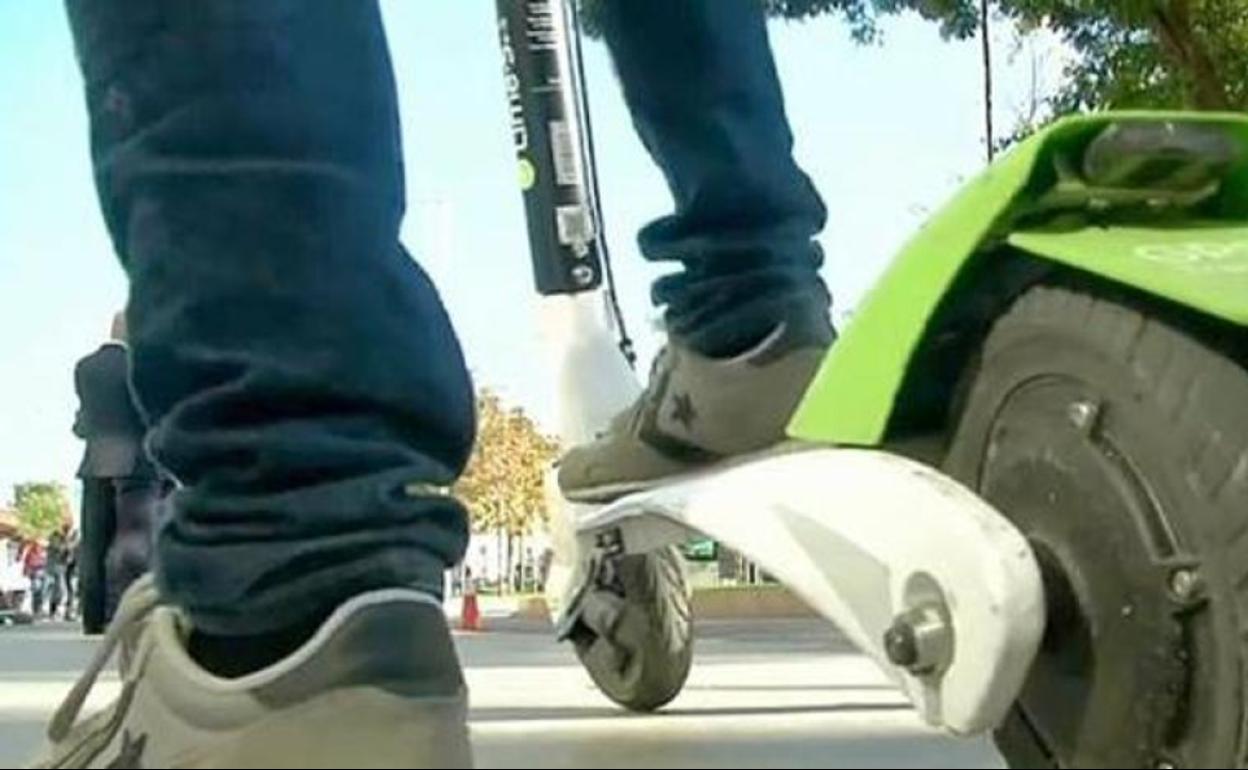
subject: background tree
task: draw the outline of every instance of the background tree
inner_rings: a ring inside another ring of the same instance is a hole
[[[991,0],[994,15],[1023,34],[1045,27],[1057,35],[1074,55],[1064,71],[1063,81],[1047,100],[1050,114],[1057,115],[1085,109],[1140,108],[1248,109],[1248,2],[1244,0]],[[800,19],[832,14],[846,21],[850,34],[860,42],[880,41],[880,18],[909,10],[939,24],[944,36],[961,40],[978,35],[982,0],[759,0],[773,17]],[[594,6],[606,0],[582,0],[592,21]]]
[[[14,486],[14,509],[17,515],[19,534],[26,539],[44,540],[71,520],[69,502],[63,485],[51,482],[28,482]]]
[[[879,22],[880,17],[908,10],[916,11],[926,18],[940,23],[945,34],[955,37],[964,37],[973,34],[979,19],[971,4],[957,0],[759,0],[770,17],[792,20],[802,20],[829,14],[837,16],[846,22],[848,31],[856,41],[864,43],[876,42],[881,40]],[[598,7],[604,2],[615,2],[621,0],[579,0],[582,10],[582,22],[588,34],[597,37],[599,30],[597,21]]]
[[[1242,0],[1102,0],[1079,2],[1068,0],[1005,0],[998,7],[1024,31],[1044,25],[1056,31],[1077,55],[1067,68],[1065,82],[1052,101],[1058,113],[1093,108],[1173,107],[1178,108],[1242,110],[1248,106],[1248,5]]]
[[[479,534],[494,533],[499,539],[501,553],[505,553],[504,575],[510,577],[520,553],[516,546],[519,541],[547,522],[549,513],[544,492],[545,474],[559,453],[558,441],[540,431],[534,421],[520,408],[508,408],[496,394],[487,388],[478,393],[478,438],[465,473],[456,485],[455,491],[468,508],[473,532]]]

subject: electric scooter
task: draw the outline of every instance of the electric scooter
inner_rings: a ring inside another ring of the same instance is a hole
[[[990,732],[1013,767],[1248,767],[1248,141],[1248,117],[1227,114],[1105,113],[1062,119],[1018,145],[963,189],[916,234],[855,312],[793,416],[786,445],[595,507],[566,503],[557,495],[557,627],[605,695],[630,710],[655,710],[680,693],[693,658],[691,601],[677,546],[695,536],[712,538],[746,555],[834,624],[896,683],[928,723],[956,736]],[[561,404],[560,437],[569,445],[589,440],[640,393],[614,293],[603,229],[574,3],[537,0],[498,0],[498,29],[537,289]]]

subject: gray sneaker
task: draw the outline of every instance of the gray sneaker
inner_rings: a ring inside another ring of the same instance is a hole
[[[219,679],[200,668],[185,653],[186,623],[176,609],[160,606],[151,578],[144,578],[128,592],[96,658],[55,715],[48,730],[50,745],[34,767],[76,768],[455,767],[472,766],[466,723],[466,690],[442,609],[434,599],[403,588],[362,594],[341,606],[303,647],[273,666],[239,679]],[[81,723],[77,717],[96,678],[119,645],[122,692],[116,703]]]
[[[753,349],[736,357],[721,359],[706,357],[672,340],[655,360],[647,389],[631,407],[616,417],[595,442],[570,450],[559,462],[559,483],[566,498],[576,502],[603,502],[702,470],[735,457],[768,449],[785,441],[785,428],[829,347],[822,340],[798,339],[783,325]]]

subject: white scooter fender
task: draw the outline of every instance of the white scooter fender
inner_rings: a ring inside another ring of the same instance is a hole
[[[1045,625],[1043,595],[1039,568],[1025,539],[1003,516],[960,484],[929,467],[887,452],[827,447],[771,453],[626,497],[601,508],[562,505],[556,528],[557,553],[551,583],[564,627],[584,608],[589,565],[603,547],[628,553],[647,552],[700,534],[724,543],[761,565],[835,625],[901,687],[927,722],[955,734],[975,734],[997,727],[1019,693]],[[546,299],[548,343],[561,387],[561,432],[568,443],[586,441],[639,392],[636,382],[615,349],[599,294]]]

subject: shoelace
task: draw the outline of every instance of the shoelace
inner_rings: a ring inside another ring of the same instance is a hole
[[[148,617],[162,603],[152,574],[145,574],[133,583],[127,590],[120,601],[116,615],[91,661],[56,711],[48,727],[47,736],[54,743],[63,740],[76,724],[82,709],[100,674],[107,666],[117,649]]]

